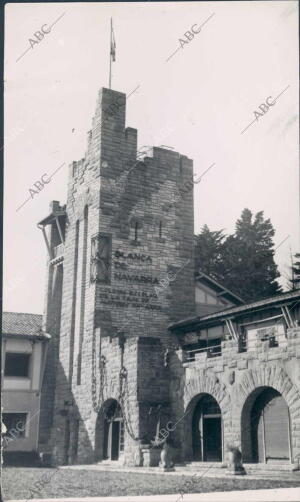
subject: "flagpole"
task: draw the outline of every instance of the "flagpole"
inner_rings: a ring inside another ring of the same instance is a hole
[[[110,57],[109,74],[109,89],[111,89],[111,75],[112,59],[111,49],[112,45],[112,19],[111,17],[111,22],[110,39],[110,47],[109,51],[110,53]]]

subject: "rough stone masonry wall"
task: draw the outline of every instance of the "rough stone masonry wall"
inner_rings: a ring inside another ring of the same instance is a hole
[[[244,437],[247,442],[247,436],[242,417],[244,407],[248,405],[248,401],[257,390],[265,386],[274,388],[284,397],[289,410],[290,419],[291,451],[292,460],[297,466],[300,452],[300,328],[288,329],[286,347],[268,348],[267,342],[257,342],[256,351],[239,353],[236,341],[222,341],[222,356],[211,359],[203,359],[190,363],[183,363],[183,351],[179,350],[173,355],[171,363],[172,370],[171,399],[174,417],[177,421],[184,417],[178,424],[174,433],[181,446],[181,460],[192,460],[192,417],[194,409],[202,393],[211,394],[217,401],[221,409],[224,429],[224,438],[223,453],[229,444],[234,444],[240,448],[242,443],[242,423],[244,427]],[[246,456],[245,461],[250,461]],[[222,460],[226,460],[225,454]]]
[[[119,136],[119,131],[124,131],[124,115],[102,124],[105,141],[101,153],[101,182],[99,231],[113,233],[112,250],[112,278],[110,286],[98,285],[97,289],[96,308],[104,313],[103,317],[111,319],[107,329],[116,331],[122,328],[126,335],[165,337],[168,323],[194,311],[193,275],[192,271],[193,257],[193,203],[192,190],[185,199],[181,199],[166,212],[163,207],[174,200],[177,188],[188,179],[192,180],[192,162],[178,153],[158,148],[153,148],[153,157],[146,157],[143,162],[128,164],[129,150]],[[177,276],[161,294],[159,300],[154,299],[158,282],[165,279],[168,272],[176,273],[184,266]],[[157,280],[156,284],[132,282],[119,278],[127,274],[152,277]],[[130,254],[137,254],[151,258],[144,262],[118,257],[118,253],[126,257]],[[116,151],[116,145],[128,153],[122,156]],[[134,240],[134,225],[138,224],[138,239]],[[160,221],[162,225],[162,236],[158,236]],[[136,303],[143,304],[142,308],[137,307]],[[110,103],[106,98],[105,107]],[[103,93],[105,98],[111,94]]]
[[[94,461],[96,415],[91,406],[92,351],[93,332],[97,329],[97,344],[101,335],[101,354],[105,356],[107,373],[111,384],[118,382],[120,366],[120,348],[115,335],[123,333],[125,338],[123,364],[128,371],[128,388],[131,420],[133,429],[138,436],[144,427],[142,410],[152,384],[148,387],[147,373],[143,376],[139,361],[147,360],[148,354],[137,340],[142,337],[161,338],[166,341],[157,345],[153,371],[163,390],[161,398],[166,400],[168,384],[162,365],[165,348],[170,342],[166,327],[172,322],[194,313],[193,242],[193,190],[176,199],[179,188],[187,181],[192,181],[192,161],[176,152],[157,148],[142,162],[136,162],[137,134],[135,129],[125,127],[125,94],[103,88],[100,93],[92,128],[88,135],[88,146],[85,158],[71,164],[69,178],[64,263],[64,276],[57,387],[55,403],[55,421],[52,433],[52,443],[58,463],[66,462],[66,428],[70,427],[72,440],[76,442],[75,424],[78,431],[78,447],[76,453],[78,462]],[[99,232],[112,237],[111,283],[107,284],[90,282],[91,238]],[[79,234],[77,284],[74,284],[74,267],[76,227],[79,223]],[[132,462],[133,443],[125,432],[125,463]],[[84,246],[84,216],[86,205],[88,209],[87,249],[85,265],[82,257]],[[105,398],[118,398],[118,391],[109,386]],[[81,382],[77,381],[79,353],[82,357]],[[109,106],[117,101],[123,106],[117,106],[113,115],[107,112]],[[84,326],[82,343],[80,343],[80,325],[84,309]],[[148,277],[151,281],[129,280],[128,277]],[[170,273],[171,281],[158,285]],[[82,283],[82,270],[86,266],[85,284]],[[76,291],[76,299],[74,311],[74,291]],[[137,226],[138,238],[134,239]],[[86,297],[82,302],[83,289]],[[166,212],[166,202],[170,207]]]
[[[61,315],[62,294],[63,274],[63,267],[61,264],[55,265],[51,265],[48,258],[47,263],[47,273],[45,310],[43,320],[43,330],[52,336],[47,349],[47,355],[42,385],[39,421],[39,447],[41,451],[47,450],[54,418],[54,406],[56,382],[59,348],[59,342]],[[50,212],[54,209],[58,210],[62,210],[57,201],[53,201],[50,206]],[[50,229],[49,236],[50,246],[54,243],[53,228]]]
[[[139,406],[140,432],[140,437],[146,444],[155,438],[157,422],[158,417],[160,416],[160,427],[163,427],[167,421],[171,418],[170,411],[169,387],[170,383],[169,379],[168,360],[166,348],[158,338],[152,338],[140,337],[138,347],[137,372],[137,379],[138,383],[137,396]]]

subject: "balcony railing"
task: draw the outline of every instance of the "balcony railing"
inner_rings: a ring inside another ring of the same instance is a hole
[[[250,339],[244,338],[239,340],[239,352],[257,351],[263,346],[268,348],[283,347],[287,347],[287,340],[284,335],[270,335],[270,336],[251,338]]]
[[[212,358],[220,356],[222,353],[222,349],[221,344],[197,349],[189,350],[185,350],[185,361],[187,362],[191,362],[197,360],[195,359],[199,359],[195,356],[198,354],[206,354],[207,359],[208,358]]]
[[[62,244],[56,245],[58,246],[53,247],[52,256],[52,260],[55,260],[59,258],[63,257],[64,253],[64,244],[60,243]]]
[[[232,353],[240,352],[259,352],[263,350],[275,348],[287,348],[288,341],[284,334],[279,334],[277,335],[273,335],[262,337],[255,337],[249,339],[245,338],[240,338],[238,342],[235,342],[234,346],[229,349]],[[218,357],[222,355],[222,344],[218,344],[208,347],[198,348],[191,350],[184,350],[184,362],[191,362],[199,360]],[[228,351],[228,346],[226,349],[226,354]],[[233,341],[225,343],[233,343]]]

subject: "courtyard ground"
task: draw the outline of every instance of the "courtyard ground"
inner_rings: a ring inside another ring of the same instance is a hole
[[[188,477],[183,475],[173,475],[137,473],[128,472],[96,471],[79,469],[57,469],[4,467],[2,474],[3,501],[22,499],[40,499],[51,498],[116,496],[177,494],[192,493],[219,492],[225,491],[271,489],[293,487],[300,487],[300,473],[296,472],[287,479],[269,479],[225,478],[218,478],[199,476]]]

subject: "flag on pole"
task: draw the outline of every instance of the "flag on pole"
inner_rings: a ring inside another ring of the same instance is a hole
[[[111,44],[110,53],[112,61],[115,62],[116,58],[116,46],[114,34],[112,21],[112,17],[111,19]]]

